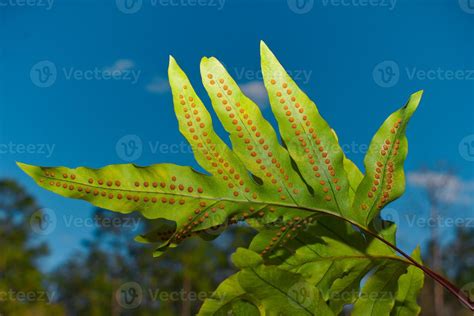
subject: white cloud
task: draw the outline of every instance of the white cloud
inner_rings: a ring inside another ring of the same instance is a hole
[[[263,83],[264,82],[256,81],[252,81],[239,85],[241,89],[247,96],[258,104],[261,108],[265,108],[269,105],[267,92]]]
[[[430,171],[422,171],[418,172],[412,172],[408,174],[408,183],[413,186],[425,189],[431,189],[436,190],[439,200],[443,202],[457,204],[470,205],[474,204],[474,181],[464,180],[457,176],[452,174]]]
[[[146,85],[146,90],[151,93],[156,94],[162,94],[168,92],[170,89],[169,82],[161,77],[157,76],[151,80],[151,82]]]
[[[135,62],[129,59],[119,59],[112,65],[104,68],[104,71],[114,73],[118,72],[121,73],[131,69],[135,67]]]

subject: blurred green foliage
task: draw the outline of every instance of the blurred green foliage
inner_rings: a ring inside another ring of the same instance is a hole
[[[139,215],[113,213],[97,208],[94,213],[95,223],[115,223],[111,225],[99,226],[89,238],[83,241],[83,250],[74,254],[50,273],[41,273],[38,261],[48,255],[48,248],[46,244],[38,242],[30,222],[40,208],[33,197],[12,180],[2,180],[0,187],[0,315],[92,315],[195,315],[204,299],[208,297],[221,281],[237,271],[230,262],[230,256],[238,246],[248,246],[253,234],[249,227],[237,226],[228,230],[213,242],[204,242],[197,238],[188,239],[179,249],[173,249],[158,259],[152,257],[152,247],[133,241],[134,236],[150,230],[153,222],[143,220]],[[456,239],[444,247],[444,271],[455,283],[474,291],[474,231],[459,228]],[[432,307],[431,279],[427,280],[421,299],[422,315],[429,315]],[[446,293],[447,315],[469,315],[468,311]],[[423,260],[430,261],[429,255]]]
[[[4,180],[0,182],[0,311],[0,315],[60,315],[65,313],[60,304],[51,304],[49,300],[55,293],[47,287],[46,278],[37,267],[38,260],[48,254],[48,248],[44,243],[34,243],[34,233],[30,230],[29,220],[39,208],[34,199],[29,195],[14,181]]]

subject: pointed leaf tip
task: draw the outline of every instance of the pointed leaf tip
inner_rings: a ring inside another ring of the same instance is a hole
[[[420,101],[424,93],[424,90],[420,90],[416,92],[411,95],[410,99],[412,100],[416,100],[417,102],[421,102]]]
[[[201,59],[200,66],[201,73],[205,72],[207,69],[209,72],[211,66],[209,65],[212,63],[218,62],[216,58],[211,56],[212,57],[206,57],[206,56]]]
[[[406,107],[407,110],[409,115],[413,114],[418,107],[420,103],[424,92],[423,90],[419,90],[411,95],[405,107]]]
[[[408,150],[408,144],[406,136],[406,128],[412,116],[419,105],[423,91],[421,90],[412,95],[402,108],[392,113],[385,121],[373,137],[366,155],[364,159],[364,164],[367,172],[357,190],[353,205],[353,210],[358,210],[358,214],[362,215],[362,223],[369,224],[384,207],[401,196],[405,190],[405,182],[404,163],[406,159]],[[384,168],[387,164],[390,168]]]
[[[225,68],[224,66],[217,58],[213,57],[203,57],[201,60],[201,72],[205,72],[206,71],[210,73],[216,73],[216,72],[224,70],[225,72]]]
[[[173,72],[177,72],[179,73],[183,72],[181,68],[174,57],[171,55],[170,54],[169,61],[168,71],[169,75],[173,70]]]
[[[181,80],[184,73],[183,71],[177,62],[174,58],[174,57],[170,55],[168,70],[168,74],[170,83],[170,86],[174,80],[174,82]]]
[[[273,56],[273,54],[269,47],[268,46],[264,41],[261,41],[260,44],[260,51],[262,58],[264,55],[268,55]]]
[[[38,167],[31,165],[20,162],[16,162],[17,166],[24,172],[31,177],[33,177],[34,172],[37,167],[38,169]]]

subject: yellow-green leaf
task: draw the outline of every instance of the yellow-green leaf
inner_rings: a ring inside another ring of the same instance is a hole
[[[331,210],[350,218],[349,188],[347,175],[343,165],[344,154],[333,132],[327,122],[323,119],[315,105],[287,73],[267,46],[262,41],[261,46],[262,69],[265,85],[269,95],[271,106],[279,125],[280,133],[292,157],[295,161],[305,181],[313,188],[315,197],[314,206]]]
[[[377,132],[371,142],[364,161],[365,169],[365,175],[357,190],[353,206],[353,208],[359,218],[359,222],[367,226],[375,216],[379,214],[381,209],[389,203],[402,195],[405,189],[405,177],[403,167],[404,162],[406,158],[408,149],[407,140],[405,136],[407,125],[412,115],[417,108],[421,99],[422,91],[419,91],[411,96],[408,102],[404,107],[390,115]]]

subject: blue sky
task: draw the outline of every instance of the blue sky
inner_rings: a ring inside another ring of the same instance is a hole
[[[53,252],[44,265],[52,267],[80,247],[80,240],[89,236],[92,228],[85,225],[64,225],[63,216],[85,219],[90,216],[92,207],[84,202],[65,199],[40,189],[15,166],[15,160],[40,165],[56,165],[101,167],[108,164],[125,163],[119,140],[140,139],[143,149],[134,162],[141,165],[163,162],[197,166],[178,129],[167,81],[168,56],[172,54],[187,73],[204,101],[209,101],[200,82],[199,63],[202,56],[217,56],[250,96],[260,102],[266,117],[274,124],[262,87],[259,66],[259,41],[264,40],[300,85],[317,103],[320,111],[336,131],[348,155],[361,167],[365,148],[378,127],[389,114],[404,104],[410,94],[421,89],[426,90],[421,105],[411,121],[408,132],[410,151],[406,166],[412,180],[404,197],[390,206],[400,219],[400,243],[406,250],[427,239],[427,227],[412,227],[405,218],[405,214],[416,212],[421,206],[414,202],[427,179],[436,178],[437,174],[416,174],[419,168],[443,161],[456,171],[444,200],[452,202],[448,217],[473,218],[474,144],[474,0],[400,0],[396,1],[332,0],[224,0],[145,0],[139,1],[39,0],[23,7],[19,0],[0,0],[0,145],[0,165],[2,176],[16,179],[38,198],[41,205],[52,210],[60,219],[55,230],[43,238],[49,242]],[[225,138],[222,127],[214,119],[217,131]],[[108,76],[113,71],[115,80]]]

